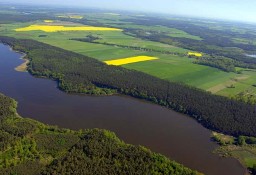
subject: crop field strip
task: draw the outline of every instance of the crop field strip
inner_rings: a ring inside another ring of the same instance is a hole
[[[16,32],[36,31],[40,30],[46,32],[50,32],[67,31],[122,31],[121,29],[113,28],[100,27],[84,26],[72,27],[58,26],[40,25],[30,25],[30,26],[22,28],[15,29]]]

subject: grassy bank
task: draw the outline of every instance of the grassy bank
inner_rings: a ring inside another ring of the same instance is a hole
[[[243,136],[235,137],[219,133],[213,132],[212,136],[213,140],[220,144],[220,147],[215,150],[214,152],[224,157],[232,157],[238,159],[242,165],[248,169],[250,173],[255,174],[256,172],[256,138],[252,137],[247,137]]]

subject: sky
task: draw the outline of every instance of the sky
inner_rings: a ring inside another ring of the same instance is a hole
[[[133,10],[145,12],[157,12],[175,15],[189,16],[194,17],[201,17],[219,19],[223,19],[239,21],[251,22],[256,23],[256,0],[42,0],[0,0],[0,2],[12,2],[25,3],[42,4],[49,5],[47,4],[56,5],[63,5],[83,7],[94,7],[103,9],[114,10]]]

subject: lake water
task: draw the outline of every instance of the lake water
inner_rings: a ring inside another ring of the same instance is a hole
[[[256,55],[254,55],[247,54],[245,55],[253,58],[256,58]]]
[[[136,145],[142,145],[151,149],[152,151],[160,153],[189,167],[209,175],[241,175],[245,173],[245,169],[241,166],[237,160],[230,158],[222,158],[211,152],[218,146],[210,140],[210,131],[203,127],[191,118],[160,106],[152,104],[132,98],[120,96],[102,97],[97,97],[73,95],[67,94],[57,89],[57,83],[51,80],[36,78],[27,73],[21,72],[17,72],[13,69],[25,61],[20,59],[21,54],[10,51],[9,47],[0,44],[0,92],[17,100],[19,105],[18,112],[21,116],[35,119],[44,123],[72,129],[99,128],[107,129],[116,133],[118,137],[128,143]]]

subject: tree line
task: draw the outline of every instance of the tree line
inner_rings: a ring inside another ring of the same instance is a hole
[[[237,72],[235,68],[235,61],[229,58],[224,57],[220,56],[214,56],[210,57],[206,56],[201,57],[203,58],[198,58],[192,63],[201,64],[199,65],[204,65],[220,69],[221,70],[227,72]]]

